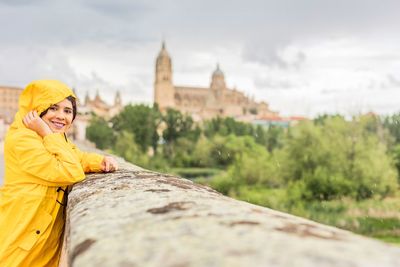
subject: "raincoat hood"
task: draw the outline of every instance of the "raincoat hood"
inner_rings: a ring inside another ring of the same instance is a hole
[[[38,114],[40,114],[47,109],[52,105],[57,103],[61,101],[70,96],[76,97],[74,93],[68,86],[61,82],[56,80],[38,80],[32,82],[24,89],[19,98],[19,109],[11,126],[10,129],[24,127],[22,119],[28,112],[32,110],[36,110]]]

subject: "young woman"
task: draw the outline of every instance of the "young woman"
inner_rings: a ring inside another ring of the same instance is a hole
[[[66,138],[66,134],[76,116],[76,97],[70,88],[61,82],[50,80],[41,80],[30,83],[22,93],[19,100],[19,109],[5,139],[4,153],[5,161],[5,174],[4,185],[0,190],[0,266],[58,266],[61,248],[61,241],[64,225],[63,210],[65,206],[64,194],[68,190],[68,186],[81,181],[85,178],[85,172],[108,172],[117,170],[118,166],[113,158],[92,153],[82,152]]]

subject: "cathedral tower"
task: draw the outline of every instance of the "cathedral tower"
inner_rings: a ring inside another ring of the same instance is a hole
[[[154,102],[158,104],[161,111],[163,111],[170,107],[174,107],[174,87],[172,81],[172,66],[171,59],[165,47],[165,43],[163,41],[161,50],[158,55],[156,61],[155,77],[154,92]]]
[[[217,64],[217,68],[216,69],[213,73],[212,75],[210,87],[213,93],[217,100],[218,101],[223,101],[224,97],[224,91],[226,90],[226,86],[225,81],[224,74],[220,69],[219,64]]]
[[[217,64],[217,67],[215,71],[213,72],[211,82],[210,88],[214,90],[222,90],[226,88],[225,80],[223,72],[220,69],[219,64]]]

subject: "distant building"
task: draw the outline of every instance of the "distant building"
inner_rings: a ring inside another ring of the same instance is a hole
[[[78,101],[78,115],[73,125],[74,128],[72,134],[73,138],[76,140],[82,141],[86,139],[86,128],[90,121],[92,114],[94,114],[107,120],[118,114],[123,108],[121,97],[119,91],[117,91],[115,96],[113,105],[107,104],[100,96],[97,90],[96,95],[92,100],[89,96],[87,92],[83,104]]]
[[[4,120],[0,115],[0,143],[2,142],[5,136],[8,125],[4,123],[6,122]]]
[[[212,74],[210,86],[208,88],[204,88],[189,86],[179,86],[173,84],[172,61],[163,42],[161,50],[157,56],[155,70],[154,97],[154,102],[157,103],[162,112],[169,108],[173,108],[191,115],[195,121],[199,121],[212,118],[217,116],[226,117],[233,117],[238,120],[251,122],[256,119],[268,116],[278,116],[277,112],[270,110],[267,102],[257,102],[235,88],[233,89],[228,88],[225,82],[224,74],[218,64],[216,69]]]
[[[90,99],[90,98],[87,92],[85,96],[84,102],[83,104],[79,103],[79,107],[78,111],[82,114],[88,113],[92,113],[92,112],[98,116],[103,118],[108,119],[114,116],[119,113],[122,109],[123,107],[121,97],[119,91],[116,92],[114,99],[114,103],[111,105],[107,104],[100,96],[98,91],[97,90],[96,95],[93,99]]]
[[[15,114],[18,110],[18,106],[19,96],[23,90],[22,88],[6,86],[0,86],[0,141],[4,140],[5,135],[8,128],[14,119]]]
[[[15,115],[18,110],[18,106],[19,96],[23,90],[24,89],[16,87],[0,86],[0,116],[3,120],[5,124],[10,124],[13,120]]]
[[[252,121],[253,124],[262,126],[268,128],[272,126],[277,126],[285,128],[296,125],[297,123],[301,121],[308,120],[307,118],[299,116],[282,117],[280,116],[264,116],[266,117],[262,117],[255,119],[257,120]]]

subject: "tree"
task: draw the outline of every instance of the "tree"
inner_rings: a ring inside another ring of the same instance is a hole
[[[385,145],[381,143],[376,135],[365,129],[363,124],[358,119],[347,123],[343,118],[327,118],[322,125],[315,125],[309,122],[303,122],[294,129],[285,149],[286,159],[286,166],[284,176],[288,182],[302,183],[308,191],[304,193],[304,198],[327,200],[344,196],[353,196],[359,199],[368,198],[375,194],[385,196],[397,189],[396,174],[391,159],[387,156]]]
[[[203,126],[205,135],[210,138],[216,135],[226,136],[232,134],[238,136],[243,136],[247,135],[252,136],[254,135],[254,129],[251,124],[237,121],[234,118],[228,117],[225,118],[217,117],[210,120],[204,122]]]
[[[400,113],[398,113],[391,116],[388,116],[383,119],[383,125],[389,132],[394,140],[393,139],[394,144],[400,144]]]
[[[111,148],[115,138],[113,130],[103,118],[97,117],[96,116],[91,119],[87,128],[86,129],[86,138],[91,141],[95,143],[97,148],[102,149],[104,149]]]
[[[165,128],[162,134],[164,140],[168,144],[175,142],[178,138],[183,137],[190,138],[188,139],[193,139],[194,143],[198,139],[199,135],[199,128],[197,128],[195,133],[193,118],[189,115],[183,115],[180,111],[172,109],[167,109],[166,114],[162,116],[162,119],[165,124]]]
[[[270,126],[266,134],[266,141],[264,144],[269,152],[271,152],[275,150],[276,149],[283,147],[283,140],[285,136],[285,133],[284,128],[277,126]]]
[[[140,166],[145,167],[147,166],[148,162],[148,157],[141,151],[139,146],[135,143],[135,139],[133,134],[132,133],[125,131],[121,131],[116,138],[114,149],[115,154],[120,156],[124,158],[126,160]]]
[[[162,133],[162,136],[165,142],[163,151],[165,155],[173,161],[175,156],[177,145],[178,147],[178,140],[183,139],[187,140],[182,142],[192,146],[196,143],[200,135],[201,131],[199,127],[194,127],[194,123],[192,117],[189,115],[185,115],[178,111],[173,109],[167,109],[166,113],[162,116],[162,120],[165,128]],[[183,150],[180,151],[183,152]]]
[[[128,105],[116,116],[112,120],[114,130],[119,132],[126,131],[133,134],[135,143],[139,146],[142,152],[147,152],[149,147],[152,147],[156,153],[159,137],[157,131],[158,126],[161,122],[161,115],[159,111],[157,106],[150,107],[142,104],[139,105]]]

